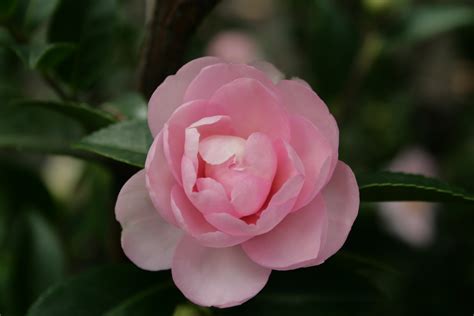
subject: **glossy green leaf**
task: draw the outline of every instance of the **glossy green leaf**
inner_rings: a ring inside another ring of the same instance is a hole
[[[101,107],[119,117],[129,119],[146,119],[147,115],[147,103],[143,96],[137,93],[130,92],[122,95],[116,98],[101,105]]]
[[[117,265],[96,269],[79,275],[51,288],[38,299],[28,312],[26,316],[48,316],[81,315],[95,316],[104,315],[112,316],[127,315],[150,315],[157,314],[166,316],[171,315],[175,307],[182,298],[175,288],[170,279],[168,273],[148,272],[129,265]]]
[[[38,107],[1,106],[0,109],[0,147],[34,150],[58,153],[71,153],[70,145],[78,140],[86,134],[86,128],[77,120],[52,110]]]
[[[17,102],[7,106],[0,107],[0,147],[33,150],[56,153],[71,154],[76,154],[70,146],[78,141],[88,133],[116,122],[114,118],[105,112],[95,109],[83,104],[53,102],[51,101],[32,101],[26,100]]]
[[[45,101],[24,100],[16,102],[14,105],[20,109],[35,108],[47,109],[67,116],[68,117],[76,120],[90,132],[117,122],[115,118],[107,112],[93,108],[85,104],[68,102],[66,103],[61,102]]]
[[[379,172],[370,174],[362,174],[357,177],[362,201],[371,202],[398,201],[419,201],[442,202],[457,202],[474,203],[474,195],[470,194],[459,188],[447,184],[439,180],[432,178],[428,178],[420,175],[386,172]]]
[[[30,68],[34,69],[38,69],[45,70],[56,66],[59,64],[75,51],[76,45],[72,43],[55,43],[51,44],[42,45],[31,50],[30,53],[28,63]]]
[[[85,150],[119,161],[132,165],[140,167],[144,167],[147,153],[152,141],[152,137],[147,124],[145,120],[134,120],[130,121],[126,121],[115,124],[100,130],[84,138],[74,147]]]

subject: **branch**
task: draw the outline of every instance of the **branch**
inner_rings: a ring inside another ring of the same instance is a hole
[[[153,16],[149,27],[149,31],[144,46],[140,75],[140,90],[145,97],[149,98],[158,85],[169,75],[175,73],[182,63],[182,59],[187,45],[194,31],[219,0],[156,0]]]

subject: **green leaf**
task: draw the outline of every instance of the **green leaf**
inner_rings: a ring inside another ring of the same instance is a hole
[[[46,70],[52,69],[58,65],[74,52],[76,48],[76,45],[72,43],[65,43],[43,44],[29,45],[19,44],[9,41],[4,40],[3,44],[12,50],[23,63],[27,67],[31,69]]]
[[[56,8],[60,0],[29,0],[25,15],[24,25],[26,29],[30,30],[34,29],[49,18],[52,14]]]
[[[86,315],[91,316],[106,315],[110,316],[127,315],[150,315],[159,313],[161,315],[171,315],[175,307],[182,298],[169,279],[168,273],[146,272],[130,265],[119,265],[117,266],[110,266],[92,270],[70,279],[59,285],[52,287],[37,300],[30,309],[26,316],[43,316]]]
[[[14,103],[14,106],[24,109],[31,108],[39,108],[53,111],[64,115],[70,118],[74,119],[89,131],[93,131],[117,122],[115,118],[107,112],[93,108],[85,104],[68,102],[67,103],[47,101],[23,100]]]
[[[152,142],[152,138],[147,124],[145,120],[132,120],[118,123],[100,130],[84,138],[75,146],[76,148],[86,150],[112,159],[143,168],[148,150]]]
[[[76,47],[75,43],[55,43],[51,44],[47,44],[36,47],[31,49],[28,62],[29,67],[33,69],[39,69],[44,70],[52,68],[58,65],[75,51]]]
[[[130,119],[146,119],[147,115],[147,105],[146,101],[141,94],[131,92],[121,95],[116,98],[101,105],[101,107],[114,114],[119,117]]]
[[[45,289],[61,280],[65,271],[65,257],[58,236],[49,223],[43,218],[39,212],[33,211],[26,211],[19,215],[11,231],[12,235],[10,237],[12,240],[11,248],[13,252],[13,256],[12,271],[10,277],[9,295],[12,305],[19,313],[23,314],[27,308]]]
[[[398,45],[416,42],[431,38],[441,33],[447,32],[460,27],[472,24],[474,24],[474,8],[467,6],[440,5],[438,6],[428,6],[416,8],[410,12],[406,22],[406,26],[401,33],[397,42]]]
[[[74,55],[67,59],[67,62],[58,69],[58,73],[64,81],[69,82],[75,89],[85,89],[89,87],[101,77],[106,76],[106,69],[113,63],[115,27],[117,19],[117,5],[115,0],[103,0],[99,1],[93,0],[75,1],[77,0],[62,0],[53,16],[49,29],[48,34],[49,41],[53,43],[58,42],[69,42],[76,43],[78,47]]]
[[[88,133],[116,122],[116,120],[109,114],[100,110],[94,109],[84,104],[64,103],[45,101],[29,101],[19,101],[7,106],[0,107],[0,147],[5,147],[21,149],[37,150],[56,153],[73,154],[72,144],[77,142]]]
[[[359,186],[361,199],[362,201],[371,202],[398,201],[419,201],[442,202],[463,202],[474,203],[474,195],[467,193],[461,189],[455,187],[433,178],[428,178],[420,175],[386,172],[380,172],[376,173],[359,175],[357,178]]]
[[[86,134],[86,128],[77,120],[52,110],[38,107],[1,106],[0,109],[0,147],[35,150],[59,153],[71,153],[70,145],[78,140]]]

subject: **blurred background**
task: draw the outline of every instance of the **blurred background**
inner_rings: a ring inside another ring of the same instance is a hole
[[[136,169],[114,162],[72,158],[60,145],[86,135],[88,130],[56,112],[38,111],[33,107],[12,117],[13,103],[49,100],[83,102],[104,110],[121,119],[146,118],[146,100],[136,89],[146,22],[151,16],[153,1],[99,0],[0,0],[0,315],[22,315],[44,290],[68,277],[105,264],[127,262],[120,248],[120,229],[113,212],[116,195],[122,184]],[[474,193],[474,1],[465,0],[426,1],[418,0],[224,0],[219,3],[198,28],[186,50],[185,61],[204,55],[214,55],[236,62],[270,61],[288,78],[297,77],[306,80],[327,104],[340,127],[340,157],[358,173],[382,169],[417,173],[438,177]],[[400,202],[396,203],[364,203],[344,249],[321,267],[272,274],[269,284],[256,299],[240,307],[223,311],[197,308],[183,302],[174,315],[290,315],[372,315],[471,315],[474,311],[474,210],[468,205]],[[37,141],[39,134],[48,142]]]

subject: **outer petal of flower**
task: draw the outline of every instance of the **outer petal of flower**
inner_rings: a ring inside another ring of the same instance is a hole
[[[171,210],[170,202],[171,188],[175,185],[176,181],[170,171],[164,154],[163,145],[163,137],[161,132],[155,138],[153,143],[149,150],[147,157],[145,166],[146,174],[146,183],[151,200],[159,213],[165,220],[176,226],[176,222]]]
[[[156,211],[150,200],[145,184],[145,171],[142,170],[129,179],[123,187],[119,194],[115,209],[117,219],[123,228],[121,240],[122,248],[129,259],[142,269],[151,270],[161,270],[170,268],[175,249],[177,244],[182,237],[182,231],[179,229],[165,222]]]
[[[322,194],[327,208],[328,222],[327,234],[325,243],[322,245],[318,259],[319,263],[324,261],[340,249],[344,243],[346,239],[358,213],[359,205],[359,189],[354,175],[351,169],[344,163],[339,161],[335,170],[332,178],[323,190]]]
[[[187,298],[197,304],[204,306],[229,307],[241,304],[256,295],[267,283],[271,270],[260,266],[249,259],[240,247],[212,248],[203,247],[190,238],[185,237],[178,246],[172,264],[172,274],[174,282]]]
[[[216,248],[233,246],[241,243],[251,237],[233,236],[229,235],[217,230],[206,221],[203,216],[189,200],[187,196],[179,186],[175,186],[173,189],[171,199],[171,204],[173,212],[177,220],[179,226],[191,236],[196,239],[199,244],[208,247],[216,247]]]
[[[318,196],[306,206],[298,211],[288,215],[284,220],[273,229],[264,235],[257,236],[242,244],[242,246],[247,255],[255,262],[265,267],[278,270],[294,269],[296,265],[301,264],[309,260],[317,258],[321,244],[323,229],[326,219],[326,211],[322,197]]]
[[[204,67],[221,62],[220,59],[213,57],[204,57],[193,60],[186,64],[174,75],[168,76],[165,80],[155,91],[150,99],[148,109],[148,123],[153,136],[157,135],[171,115],[183,102],[184,93],[191,82]]]
[[[305,118],[299,115],[291,115],[290,120],[291,132],[292,136],[290,144],[299,156],[304,166],[305,174],[305,182],[302,189],[295,206],[294,210],[297,210],[312,201],[316,195],[329,180],[329,178],[333,171],[330,169],[332,160],[337,162],[337,152],[335,152],[326,138],[321,133],[314,124]]]
[[[282,80],[276,85],[284,105],[290,113],[299,114],[309,119],[331,143],[336,153],[338,151],[339,137],[339,132],[336,121],[329,111],[325,104],[314,91],[309,88],[309,85],[302,83],[301,79],[296,80]]]
[[[222,86],[240,78],[251,78],[259,81],[269,89],[273,89],[273,83],[263,72],[256,68],[246,64],[221,63],[213,65],[204,68],[189,85],[184,96],[184,102],[199,99],[208,99]]]
[[[257,80],[245,78],[241,78],[233,81],[223,86],[215,92],[210,101],[217,104],[223,115],[227,115],[231,117],[233,126],[237,136],[248,138],[252,133],[261,132],[275,139],[281,138],[288,141],[290,137],[290,131],[287,113],[274,92],[273,92]]]

